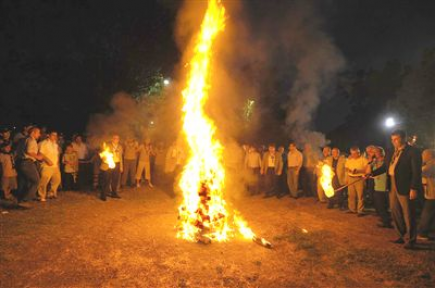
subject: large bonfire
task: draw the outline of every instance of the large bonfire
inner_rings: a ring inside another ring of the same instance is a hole
[[[200,241],[200,239],[207,239],[215,241],[226,241],[238,231],[246,238],[258,240],[246,223],[236,212],[231,213],[223,196],[225,185],[225,170],[223,164],[223,146],[215,137],[216,128],[213,122],[204,112],[204,105],[207,101],[213,51],[213,43],[218,34],[224,30],[225,24],[225,10],[220,0],[208,0],[208,7],[202,22],[200,31],[196,39],[192,58],[188,64],[189,69],[186,87],[182,92],[184,120],[183,125],[183,132],[190,148],[189,157],[182,173],[179,185],[183,194],[183,201],[179,208],[179,222],[177,237],[191,241]]]

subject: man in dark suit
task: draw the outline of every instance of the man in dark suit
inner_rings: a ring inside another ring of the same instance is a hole
[[[392,214],[392,218],[396,229],[400,237],[392,242],[399,244],[405,244],[404,249],[414,249],[417,237],[416,212],[416,204],[418,192],[422,190],[422,160],[421,153],[415,148],[408,145],[406,141],[406,135],[404,131],[398,130],[391,133],[391,140],[394,147],[394,153],[387,153],[385,164],[373,172],[373,177],[387,172],[389,177],[390,189],[390,205]]]

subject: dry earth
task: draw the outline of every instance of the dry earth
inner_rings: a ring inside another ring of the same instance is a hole
[[[33,203],[30,210],[3,210],[1,215],[0,260],[0,283],[2,288],[17,287],[267,287],[435,287],[435,252],[430,243],[420,245],[420,250],[408,251],[387,241],[395,237],[394,231],[377,228],[375,216],[360,218],[334,210],[329,210],[312,199],[264,199],[259,196],[240,199],[236,205],[255,231],[269,240],[276,246],[271,251],[249,241],[235,239],[227,243],[215,243],[208,245],[189,243],[175,238],[176,210],[175,200],[158,189],[123,190],[120,200],[109,199],[106,203],[98,200],[95,195],[73,192],[62,193],[59,200],[46,203]]]

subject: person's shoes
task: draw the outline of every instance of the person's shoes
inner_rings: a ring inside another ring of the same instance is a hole
[[[116,193],[115,193],[110,196],[113,198],[118,199],[122,198]]]
[[[403,249],[410,250],[414,250],[416,247],[415,243],[411,242],[407,242],[403,247],[405,248]]]
[[[427,235],[418,235],[417,238],[417,240],[425,241],[429,241],[431,238]]]
[[[354,214],[357,213],[350,210],[345,210],[345,213],[348,214]]]
[[[397,244],[403,244],[406,242],[402,239],[404,238],[398,238],[394,240],[389,241],[392,243]]]
[[[141,187],[139,182],[138,184],[137,182],[136,187],[136,188],[140,188]]]
[[[283,194],[278,194],[276,197],[279,199],[283,198],[285,195]]]
[[[151,188],[153,188],[155,186],[151,183],[150,183],[147,185]]]
[[[332,204],[328,204],[327,209],[333,209],[334,207],[334,205]]]
[[[38,199],[37,200],[37,201],[41,202],[45,202],[48,201],[44,198],[40,198]]]
[[[101,195],[100,198],[100,200],[104,201],[108,200],[107,199],[105,195]]]
[[[358,213],[357,217],[364,217],[368,215],[364,213]]]

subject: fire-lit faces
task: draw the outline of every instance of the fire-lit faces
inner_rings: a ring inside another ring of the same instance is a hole
[[[324,157],[327,157],[331,155],[331,148],[329,147],[324,147],[322,151]]]
[[[77,144],[81,144],[83,141],[81,136],[76,136],[75,141]]]
[[[73,146],[72,145],[68,145],[66,148],[66,153],[73,153]]]
[[[338,148],[334,148],[333,150],[332,148],[332,156],[334,159],[338,159],[340,155],[340,150]]]
[[[119,135],[113,135],[112,139],[112,143],[116,145],[117,144],[119,144],[120,140],[120,139]]]
[[[295,151],[296,149],[296,145],[293,143],[292,142],[289,146],[289,151]]]
[[[275,154],[275,148],[276,150],[275,146],[269,146],[268,151],[269,149],[269,152],[273,154],[274,152]]]
[[[58,138],[58,136],[57,132],[52,132],[49,134],[49,138],[52,142],[56,142]]]
[[[383,159],[384,157],[384,153],[382,149],[378,148],[375,148],[373,149],[374,155],[377,159]]]
[[[11,136],[10,131],[4,131],[2,134],[3,139],[5,140],[9,140],[10,138],[10,134]]]
[[[41,134],[41,132],[39,128],[34,128],[31,133],[31,136],[36,140],[38,140],[40,138]]]
[[[357,159],[355,158],[359,158],[361,154],[359,149],[351,149],[350,152],[351,157]]]
[[[399,135],[391,135],[391,141],[393,145],[396,149],[398,149],[405,145],[405,140]]]

